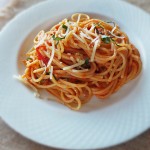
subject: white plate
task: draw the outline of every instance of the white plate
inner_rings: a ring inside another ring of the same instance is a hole
[[[123,1],[113,0],[70,0],[54,0],[44,2],[33,7],[15,17],[3,30],[0,36],[0,71],[0,113],[5,122],[18,132],[28,138],[45,145],[59,148],[72,149],[87,149],[104,148],[124,142],[133,138],[148,129],[150,125],[150,62],[149,60],[150,56],[149,40],[150,34],[150,16],[141,10]],[[32,92],[25,86],[13,78],[14,73],[16,75],[22,72],[23,67],[22,66],[21,60],[26,50],[32,45],[33,38],[40,29],[47,29],[65,17],[69,16],[76,12],[83,12],[95,17],[102,18],[106,20],[115,20],[120,25],[121,29],[127,33],[132,41],[140,51],[143,63],[143,68],[140,76],[126,85],[119,91],[106,101],[102,102],[94,97],[90,103],[86,104],[79,112],[73,111],[54,101],[46,102],[34,97]]]

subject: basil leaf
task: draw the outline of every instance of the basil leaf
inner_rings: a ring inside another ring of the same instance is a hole
[[[69,28],[67,26],[63,24],[62,27],[63,28],[66,30]]]
[[[52,38],[57,41],[59,41],[63,39],[65,39],[65,37],[59,38],[61,37],[55,37],[55,35],[53,35]]]
[[[52,37],[55,41],[55,35],[52,35]]]
[[[86,58],[85,63],[87,65],[89,65],[89,58]]]
[[[107,36],[102,36],[102,38],[101,38],[104,43],[109,44],[111,42],[111,38]]]
[[[29,57],[25,59],[28,60],[26,61],[31,60],[33,59]]]
[[[61,40],[65,38],[63,37],[64,38],[57,37],[55,39],[56,41],[60,41]]]
[[[55,37],[55,35],[52,35],[53,40],[57,41],[56,46],[57,46],[60,40],[65,39],[65,37],[59,38],[61,37]]]
[[[89,58],[87,58],[86,57],[85,62],[82,66],[84,68],[90,68],[90,65]]]
[[[121,45],[116,42],[114,43],[119,47],[123,47]]]

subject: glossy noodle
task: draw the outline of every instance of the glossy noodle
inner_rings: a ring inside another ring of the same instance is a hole
[[[120,29],[114,22],[105,22],[101,20],[91,18],[85,14],[78,14],[73,14],[70,20],[65,19],[51,28],[48,32],[40,31],[34,39],[34,43],[32,48],[28,51],[26,55],[27,59],[23,61],[26,68],[23,75],[20,78],[23,82],[29,85],[37,94],[40,89],[44,89],[51,94],[58,98],[58,101],[63,104],[74,110],[79,110],[83,104],[88,102],[92,97],[94,95],[101,99],[106,99],[121,88],[125,84],[131,80],[137,77],[141,71],[142,65],[140,55],[137,49],[129,40],[128,36],[123,32]]]

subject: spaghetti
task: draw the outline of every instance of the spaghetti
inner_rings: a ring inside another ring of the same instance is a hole
[[[120,30],[118,26],[113,22],[105,22],[101,20],[97,19],[90,19],[89,15],[83,14],[73,14],[70,20],[65,19],[51,28],[48,32],[40,31],[34,39],[34,45],[27,53],[27,58],[24,62],[26,67],[24,74],[20,78],[23,82],[27,84],[31,87],[37,92],[40,89],[45,89],[51,94],[58,98],[58,101],[74,110],[79,110],[83,103],[87,103],[91,98],[94,95],[101,99],[107,98],[115,92],[119,90],[124,84],[138,76],[141,71],[142,64],[141,62],[140,55],[137,49],[133,44],[131,44],[126,34]]]

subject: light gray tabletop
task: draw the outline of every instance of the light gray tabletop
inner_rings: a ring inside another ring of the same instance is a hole
[[[7,125],[3,122],[1,118],[0,119],[0,150],[54,150],[54,148],[50,148],[40,145],[29,140],[23,137],[14,131]],[[18,13],[27,8],[43,0],[31,0],[33,1],[27,0],[6,0],[7,2],[9,1],[9,5],[8,3],[7,7],[3,8],[0,9],[0,29],[12,18]],[[138,137],[128,142],[121,145],[116,146],[105,150],[150,150],[150,130]],[[150,0],[125,0],[131,3],[140,7],[149,13],[150,13]],[[1,2],[2,0],[0,0],[0,4]]]

